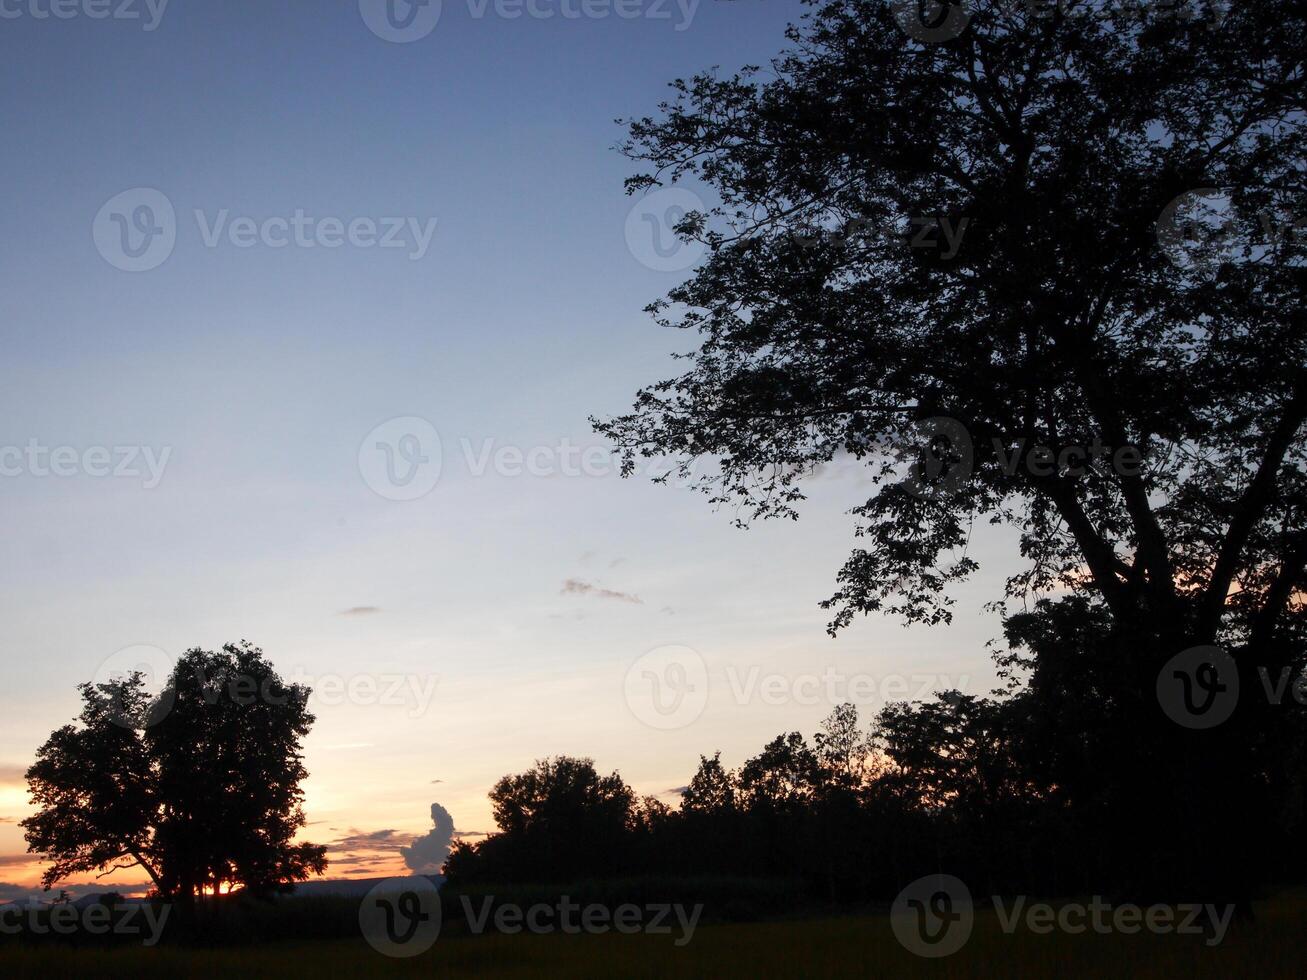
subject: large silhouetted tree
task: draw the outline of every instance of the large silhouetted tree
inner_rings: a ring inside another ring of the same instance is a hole
[[[306,686],[285,684],[259,649],[242,642],[215,652],[192,649],[178,661],[163,691],[152,699],[139,673],[104,684],[81,684],[83,707],[78,724],[57,729],[40,749],[26,776],[37,813],[23,821],[29,849],[51,862],[42,879],[47,888],[71,874],[141,866],[162,897],[188,904],[197,896],[238,885],[257,895],[283,890],[325,868],[325,847],[293,840],[303,823],[301,782],[305,775],[300,746],[312,723]]]
[[[571,875],[600,875],[612,872],[621,861],[634,820],[635,794],[616,772],[603,776],[597,772],[592,759],[561,756],[538,761],[530,770],[501,778],[490,792],[493,816],[503,833],[483,844],[489,852],[498,848],[505,853],[501,860],[515,869],[517,875],[538,880],[562,880]]]
[[[633,413],[597,423],[626,457],[672,455],[715,501],[733,507],[740,520],[796,516],[806,478],[835,459],[864,461],[872,493],[853,503],[858,542],[829,601],[835,632],[860,613],[882,611],[927,624],[949,620],[950,588],[979,567],[966,547],[977,521],[1014,527],[1026,569],[1006,583],[1010,599],[1087,602],[1059,617],[1056,601],[1032,603],[1025,614],[1094,633],[1039,647],[1095,657],[1048,668],[1096,683],[1079,698],[1104,697],[1131,753],[1117,757],[1109,821],[1131,823],[1141,859],[1183,890],[1238,889],[1254,864],[1245,846],[1273,818],[1267,787],[1283,760],[1285,709],[1248,696],[1219,731],[1192,734],[1164,718],[1153,692],[1161,666],[1183,649],[1217,642],[1233,650],[1246,691],[1303,663],[1307,585],[1307,328],[1303,300],[1304,11],[1284,2],[1175,5],[976,1],[935,22],[914,3],[832,0],[817,7],[770,70],[679,80],[659,116],[633,120],[625,152],[645,169],[627,182],[632,193],[687,179],[712,203],[680,220],[679,234],[708,244],[704,264],[651,308],[660,323],[698,334],[686,372],[640,392]],[[924,453],[904,480],[900,447]]]

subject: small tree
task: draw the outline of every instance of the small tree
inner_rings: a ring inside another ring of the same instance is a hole
[[[872,765],[873,746],[868,736],[860,727],[858,710],[852,702],[838,705],[823,721],[821,729],[815,736],[815,750],[822,777],[824,789],[856,790],[862,788]]]
[[[737,776],[722,765],[719,750],[710,758],[700,755],[700,766],[682,793],[682,806],[684,811],[716,814],[732,812],[737,809],[739,790]]]
[[[139,672],[107,684],[80,684],[83,705],[78,724],[61,727],[42,745],[27,775],[31,795],[40,810],[22,823],[30,850],[52,862],[42,877],[46,889],[73,873],[142,867],[161,896],[188,905],[198,896],[238,883],[258,895],[285,889],[326,867],[325,846],[292,842],[303,823],[301,782],[306,775],[300,746],[314,719],[307,709],[308,687],[285,684],[259,649],[243,642],[214,653],[193,649],[180,658],[162,694],[152,702]]]

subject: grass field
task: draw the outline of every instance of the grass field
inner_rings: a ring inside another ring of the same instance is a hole
[[[978,913],[971,939],[961,951],[945,959],[923,960],[904,950],[894,938],[885,915],[701,926],[687,946],[676,948],[673,935],[496,935],[444,937],[421,956],[403,960],[385,958],[360,940],[268,945],[212,950],[137,947],[103,951],[62,948],[0,948],[0,976],[53,978],[256,977],[316,976],[361,978],[375,976],[489,977],[715,977],[732,976],[792,978],[835,976],[933,977],[1154,977],[1180,980],[1190,977],[1302,977],[1307,954],[1307,899],[1297,896],[1259,905],[1255,921],[1236,925],[1220,946],[1209,949],[1198,936],[1003,933],[993,912]]]

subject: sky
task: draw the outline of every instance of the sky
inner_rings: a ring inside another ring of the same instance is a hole
[[[413,8],[402,0],[0,0],[3,233],[0,237],[0,320],[6,357],[0,396],[0,679],[0,898],[31,886],[41,873],[15,822],[30,813],[22,774],[46,736],[78,712],[76,684],[142,664],[161,671],[184,650],[248,638],[288,677],[313,685],[316,723],[305,744],[307,839],[332,845],[330,876],[370,876],[404,869],[400,847],[433,830],[433,802],[462,834],[494,830],[486,793],[498,778],[552,754],[584,755],[670,803],[706,753],[737,766],[783,730],[813,731],[840,701],[866,708],[948,686],[985,694],[995,683],[985,644],[1000,628],[982,608],[1014,565],[1010,542],[979,530],[972,545],[984,578],[960,587],[954,626],[930,629],[865,618],[831,640],[819,601],[831,594],[867,484],[855,466],[833,466],[812,483],[802,519],[739,530],[695,492],[622,478],[586,418],[626,410],[638,386],[672,376],[694,338],[655,327],[642,308],[692,271],[694,251],[670,246],[666,227],[690,197],[627,198],[618,118],[653,113],[674,77],[767,61],[802,7],[770,0],[451,0]]]

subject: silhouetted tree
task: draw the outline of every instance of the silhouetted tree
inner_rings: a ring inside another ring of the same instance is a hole
[[[700,812],[708,814],[733,813],[737,808],[738,784],[736,776],[721,764],[719,751],[711,758],[700,756],[700,765],[682,794],[682,808],[688,812]]]
[[[242,642],[215,652],[190,650],[178,661],[163,691],[152,700],[139,673],[101,685],[81,684],[83,707],[79,725],[59,728],[40,749],[26,776],[38,813],[23,822],[30,850],[53,862],[42,877],[46,888],[72,873],[141,866],[161,896],[189,905],[195,897],[239,884],[255,895],[284,890],[326,868],[325,847],[293,841],[304,822],[300,784],[305,775],[300,746],[314,719],[307,709],[308,687],[285,684],[258,648]]]
[[[137,727],[152,703],[141,674],[135,672],[127,678],[102,685],[80,684],[83,706],[77,724],[58,728],[38,750],[36,760],[26,773],[31,799],[38,812],[22,821],[30,851],[39,853],[50,862],[41,879],[46,889],[76,873],[94,872],[104,868],[141,866],[162,895],[171,892],[164,878],[164,859],[155,835],[163,807],[157,795],[157,768]]]
[[[944,870],[962,877],[979,894],[1092,894],[1096,889],[1138,896],[1142,886],[1132,867],[1141,859],[1126,833],[1101,826],[1110,795],[1123,791],[1119,781],[1091,770],[1112,768],[1110,737],[1117,723],[1109,716],[1098,726],[1089,716],[1059,710],[1059,695],[1040,695],[1035,686],[991,699],[946,691],[926,701],[890,703],[864,729],[854,704],[839,705],[823,722],[812,750],[800,733],[780,734],[734,772],[722,763],[720,753],[702,757],[677,809],[648,796],[632,805],[624,830],[613,819],[591,843],[602,856],[567,865],[559,855],[574,853],[576,818],[545,822],[515,815],[540,805],[514,803],[499,832],[474,845],[459,841],[445,866],[454,887],[474,883],[569,882],[590,874],[610,878],[655,874],[660,894],[715,876],[736,890],[745,907],[758,877],[782,877],[796,902],[842,903],[891,900],[907,881]],[[580,767],[550,765],[500,780],[498,787],[510,786],[513,799],[542,800],[541,784],[589,784],[594,777],[587,759]],[[1286,770],[1271,774],[1284,781],[1284,821],[1264,828],[1269,848],[1284,847],[1286,855],[1302,832],[1303,773]],[[1000,665],[1028,658],[1047,641],[1069,646],[1076,632],[1064,622],[1044,636],[1013,636],[1014,652],[1000,657]],[[1044,616],[1012,617],[1008,627],[1048,625]],[[547,867],[541,860],[549,835],[563,839]],[[1287,857],[1280,864],[1291,881],[1295,872]],[[1288,758],[1301,760],[1302,737]]]
[[[1160,833],[1169,840],[1146,860],[1180,891],[1242,890],[1265,861],[1251,852],[1259,826],[1277,819],[1259,790],[1260,772],[1282,766],[1282,709],[1248,697],[1220,732],[1188,732],[1164,717],[1153,694],[1160,667],[1182,649],[1216,642],[1232,647],[1248,690],[1300,660],[1307,628],[1307,345],[1300,207],[1307,101],[1301,47],[1304,11],[1272,0],[1231,5],[1217,30],[1166,5],[969,3],[970,21],[942,43],[919,42],[905,25],[914,7],[869,0],[823,2],[768,71],[678,80],[661,116],[632,121],[626,153],[648,169],[627,182],[632,193],[682,178],[700,179],[718,203],[683,217],[679,234],[708,243],[706,262],[651,309],[660,323],[700,334],[687,372],[640,392],[633,413],[596,424],[621,447],[629,472],[638,456],[672,456],[715,502],[730,504],[741,520],[796,516],[805,476],[836,459],[865,461],[874,492],[855,507],[859,545],[838,575],[832,633],[862,612],[891,612],[910,622],[948,622],[951,587],[979,567],[966,547],[977,519],[1013,526],[1027,567],[1007,583],[1007,596],[1028,601],[1056,589],[1087,598],[1109,636],[1082,644],[1111,665],[1096,675],[1135,748],[1112,767],[1123,791],[1103,797],[1106,819],[1133,828],[1142,856]],[[1192,192],[1218,188],[1205,217]],[[921,456],[911,480],[902,480],[902,456]]]
[[[635,795],[616,772],[601,777],[591,759],[561,756],[538,761],[531,770],[501,778],[490,793],[493,817],[503,833],[482,843],[487,852],[514,869],[517,880],[567,880],[574,876],[610,874],[619,865],[634,822]]]
[[[741,768],[738,779],[744,805],[749,808],[759,807],[778,809],[804,804],[813,795],[817,781],[817,759],[800,732],[792,732],[777,737],[765,746],[760,754],[746,761]]]
[[[850,703],[838,705],[823,722],[821,729],[814,738],[816,758],[821,774],[821,788],[827,792],[837,789],[853,790],[863,785],[874,762],[874,744],[867,732],[861,730],[857,707]]]

